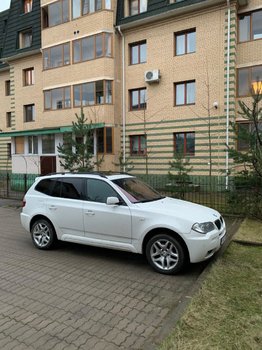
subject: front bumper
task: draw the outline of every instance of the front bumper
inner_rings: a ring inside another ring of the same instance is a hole
[[[208,259],[214,255],[218,251],[225,241],[226,237],[226,226],[225,225],[219,230],[214,230],[206,234],[200,234],[192,230],[188,237],[187,235],[186,243],[188,247],[190,260],[191,263],[195,263],[203,261]]]

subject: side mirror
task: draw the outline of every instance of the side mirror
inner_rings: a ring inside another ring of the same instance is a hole
[[[120,203],[118,198],[116,197],[107,197],[107,199],[106,204],[109,205],[119,205],[119,203]]]

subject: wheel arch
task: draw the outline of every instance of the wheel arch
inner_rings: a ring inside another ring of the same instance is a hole
[[[159,227],[159,228],[152,229],[152,230],[148,232],[144,238],[142,246],[142,251],[143,255],[145,255],[146,249],[147,244],[150,239],[155,236],[159,234],[168,234],[176,239],[182,246],[184,250],[187,259],[189,262],[189,251],[187,246],[185,242],[181,236],[174,231],[171,230],[167,228],[163,228]]]
[[[32,228],[34,224],[34,223],[40,219],[43,219],[47,221],[52,227],[54,231],[56,237],[57,239],[57,235],[56,230],[53,224],[49,218],[44,215],[40,214],[39,214],[35,216],[31,219],[30,224],[30,233]]]

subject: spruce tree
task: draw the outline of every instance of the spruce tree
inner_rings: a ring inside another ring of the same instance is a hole
[[[93,170],[95,165],[93,159],[93,137],[92,122],[88,122],[83,112],[83,110],[81,107],[80,117],[76,112],[76,122],[72,121],[72,132],[65,134],[64,139],[64,143],[59,145],[57,149],[59,154],[60,159],[60,163],[64,168],[66,170],[80,172],[88,172]]]
[[[244,121],[250,123],[248,128],[241,127],[241,123],[233,123],[231,124],[235,133],[237,141],[245,145],[245,149],[239,150],[233,148],[229,148],[229,154],[236,164],[243,165],[243,171],[241,172],[247,175],[253,175],[257,177],[262,178],[262,92],[260,91],[252,95],[252,101],[251,106],[247,105],[244,101],[239,101],[240,110],[239,114],[243,119]]]

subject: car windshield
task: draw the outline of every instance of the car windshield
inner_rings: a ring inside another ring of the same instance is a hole
[[[123,178],[121,179],[113,180],[113,183],[115,183],[126,197],[133,203],[137,203],[153,201],[158,200],[164,198],[159,193],[150,187],[146,184],[136,178]]]

